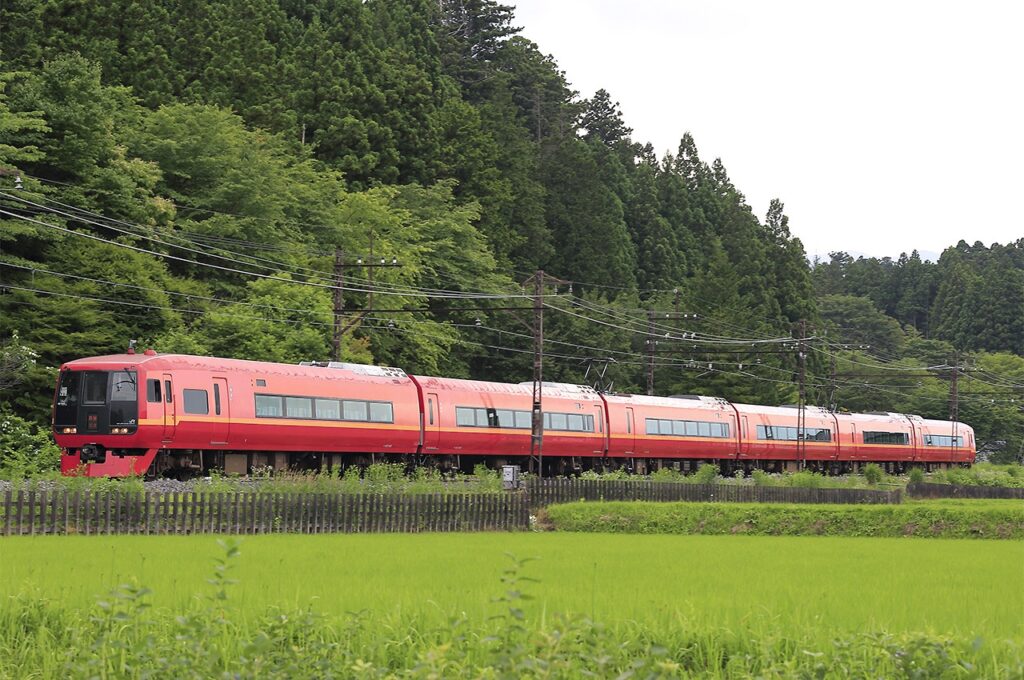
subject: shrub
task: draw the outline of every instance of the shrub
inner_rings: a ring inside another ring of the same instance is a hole
[[[924,482],[924,474],[923,470],[919,467],[915,467],[911,469],[909,475],[909,479],[910,483],[915,483],[915,484]]]
[[[59,470],[61,452],[54,442],[48,431],[10,412],[5,408],[0,408],[0,478],[9,479],[18,479],[52,473]]]
[[[719,472],[718,466],[710,463],[704,463],[699,468],[696,473],[692,476],[694,483],[703,484],[711,484],[715,482]]]
[[[785,486],[805,488],[820,488],[825,486],[827,479],[822,475],[807,471],[802,471],[794,473],[782,475],[782,485]]]
[[[776,479],[771,475],[760,469],[755,469],[751,475],[755,486],[774,486],[776,483]]]
[[[884,472],[880,466],[876,463],[869,463],[864,467],[863,474],[866,482],[872,486],[876,486],[881,480],[884,475]]]

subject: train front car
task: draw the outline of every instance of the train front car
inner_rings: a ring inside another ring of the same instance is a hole
[[[155,355],[127,353],[75,360],[61,366],[53,404],[52,420],[55,442],[62,448],[61,469],[64,475],[111,476],[141,475],[147,471],[160,447],[162,414],[154,420],[161,425],[153,426],[152,406],[140,399],[140,385],[144,385],[148,374],[146,365]]]

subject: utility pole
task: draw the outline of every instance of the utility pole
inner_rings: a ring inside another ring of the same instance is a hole
[[[797,345],[798,351],[799,373],[798,406],[797,447],[798,469],[802,470],[805,466],[806,456],[806,352],[805,339],[807,334],[805,320],[801,320],[799,336]]]
[[[647,354],[647,395],[654,396],[655,366],[655,351],[657,343],[654,337],[654,322],[655,314],[654,310],[648,310],[648,336],[646,340]]]
[[[534,313],[533,331],[534,343],[532,406],[531,468],[535,458],[537,460],[539,478],[544,477],[543,462],[543,419],[542,402],[543,380],[543,303],[542,299],[544,276],[543,270],[537,270],[534,275],[533,309]]]
[[[954,351],[952,366],[952,372],[950,384],[950,418],[952,425],[951,442],[950,446],[951,450],[951,459],[955,458],[957,446],[958,412],[958,384],[959,362],[959,353]]]
[[[335,247],[334,266],[333,315],[332,361],[341,361],[342,338],[343,334],[342,325],[342,316],[344,311],[343,288],[343,249]]]
[[[340,247],[336,247],[334,252],[333,309],[332,361],[341,361],[342,340],[345,333],[358,322],[364,312],[362,312],[347,326],[343,325],[344,305],[343,291],[344,277],[344,269],[354,267],[367,268],[369,283],[367,293],[368,298],[366,308],[371,311],[373,300],[373,272],[376,267],[397,267],[401,266],[393,256],[389,264],[385,258],[380,258],[379,263],[373,262],[364,263],[362,257],[357,258],[356,263],[345,263],[344,258],[344,252]],[[370,252],[372,261],[373,235],[371,231],[370,238]]]

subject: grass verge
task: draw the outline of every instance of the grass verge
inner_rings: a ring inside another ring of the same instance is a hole
[[[548,506],[539,517],[540,523],[562,531],[643,534],[734,534],[806,536],[904,537],[1018,539],[1024,538],[1024,504],[981,501],[969,504],[919,503],[904,505],[875,505],[853,506],[778,504],[714,503],[579,502]]]

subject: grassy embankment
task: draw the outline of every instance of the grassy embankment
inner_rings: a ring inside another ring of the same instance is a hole
[[[912,501],[903,505],[818,505],[796,504],[715,503],[578,502],[550,506],[541,512],[541,524],[561,531],[639,534],[735,534],[807,536],[820,535],[836,536],[1024,539],[1024,503],[1016,500],[942,500],[938,501]]]
[[[162,676],[205,677],[228,673],[248,677],[372,677],[389,673],[414,676],[577,677],[585,668],[609,677],[633,669],[639,676],[689,673],[720,677],[815,677],[1015,677],[1024,670],[1024,591],[1018,587],[1024,544],[1017,541],[912,541],[888,539],[556,534],[260,536],[242,539],[240,557],[225,559],[206,584],[219,551],[211,537],[24,537],[0,542],[0,677],[139,677],[148,668]],[[540,558],[497,580],[509,563],[505,553]],[[153,590],[152,595],[131,587],[97,605],[95,596],[132,581]],[[514,581],[518,574],[539,582]]]

